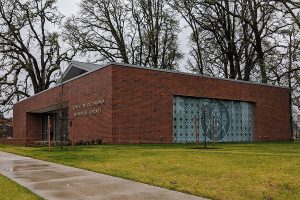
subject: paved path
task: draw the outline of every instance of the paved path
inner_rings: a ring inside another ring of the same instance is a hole
[[[60,199],[67,200],[71,199],[84,200],[165,200],[204,200],[204,198],[194,196],[153,186],[123,179],[101,174],[53,163],[16,155],[8,153],[0,152],[0,173],[4,175],[37,194],[45,199],[52,200],[56,200]]]

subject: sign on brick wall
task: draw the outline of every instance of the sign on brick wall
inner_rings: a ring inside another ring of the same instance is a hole
[[[86,102],[84,103],[76,104],[72,107],[74,111],[74,117],[79,117],[84,116],[97,114],[102,112],[102,110],[100,106],[104,104],[105,102],[105,100],[103,99],[98,99],[98,100]]]

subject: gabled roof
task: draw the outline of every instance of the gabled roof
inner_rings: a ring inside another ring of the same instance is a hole
[[[66,81],[83,74],[89,72],[93,71],[101,67],[101,65],[86,63],[79,62],[75,61],[71,61],[71,62],[69,66],[63,74],[58,83],[61,83]]]

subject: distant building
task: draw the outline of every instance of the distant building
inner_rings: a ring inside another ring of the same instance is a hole
[[[207,141],[228,142],[282,141],[291,138],[289,92],[287,88],[241,81],[211,77],[123,64],[111,63],[103,66],[76,62],[72,62],[58,85],[15,104],[13,111],[14,127],[13,142],[17,144],[31,144],[37,141],[47,141],[49,136],[52,141],[68,140],[81,141],[102,139],[104,143],[120,144],[125,143],[184,143],[195,142],[197,129],[199,142],[204,141],[204,132]],[[1,140],[3,144],[6,140]]]

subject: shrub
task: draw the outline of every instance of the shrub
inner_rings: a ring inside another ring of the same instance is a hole
[[[99,137],[96,141],[97,145],[103,144],[102,143],[102,139],[100,138]]]

